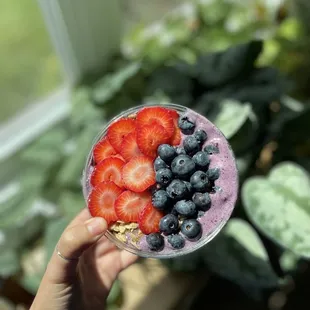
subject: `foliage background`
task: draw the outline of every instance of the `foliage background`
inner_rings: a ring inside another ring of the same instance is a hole
[[[306,83],[310,70],[307,50],[308,34],[295,16],[290,3],[273,6],[273,2],[253,1],[245,2],[217,0],[188,2],[164,19],[148,27],[139,26],[125,38],[120,55],[116,55],[107,73],[99,79],[85,78],[74,90],[72,96],[72,113],[69,120],[52,129],[16,156],[20,163],[20,176],[8,184],[0,209],[0,276],[5,277],[13,276],[28,290],[35,293],[44,269],[61,231],[78,210],[84,207],[80,181],[85,159],[94,138],[106,121],[123,110],[139,103],[154,101],[163,103],[172,102],[188,106],[209,118],[220,128],[229,140],[236,155],[240,178],[240,196],[233,217],[217,238],[203,249],[181,259],[162,261],[172,269],[188,272],[198,268],[207,268],[213,273],[234,283],[255,300],[262,300],[275,291],[287,287],[300,272],[300,266],[304,266],[310,256],[310,180],[309,95]],[[110,305],[119,303],[120,288],[118,282],[110,298]]]

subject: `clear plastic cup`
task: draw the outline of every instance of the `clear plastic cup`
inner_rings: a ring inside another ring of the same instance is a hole
[[[165,237],[165,246],[163,250],[157,252],[149,249],[147,244],[145,234],[140,238],[135,236],[140,236],[138,228],[132,232],[125,233],[122,238],[113,231],[108,230],[106,234],[107,238],[119,247],[142,257],[163,259],[164,258],[174,258],[194,252],[211,241],[221,230],[227,222],[231,215],[234,208],[238,192],[238,176],[236,164],[233,152],[227,140],[220,130],[211,122],[201,115],[186,107],[174,104],[153,104],[138,106],[128,109],[112,119],[103,129],[95,139],[92,147],[87,158],[85,167],[82,178],[83,194],[87,205],[89,195],[92,189],[90,182],[90,177],[93,167],[93,148],[97,142],[106,136],[108,127],[118,119],[134,115],[141,109],[145,107],[158,106],[176,110],[181,115],[186,115],[192,121],[196,122],[196,129],[204,129],[208,135],[208,140],[204,143],[203,148],[207,145],[212,145],[217,147],[220,152],[210,155],[211,160],[209,169],[217,167],[221,170],[219,179],[215,181],[215,190],[210,193],[211,203],[211,208],[198,218],[202,228],[202,235],[200,239],[196,241],[190,241],[186,239],[185,246],[181,249],[173,249]],[[186,136],[182,134],[182,145],[183,140]]]

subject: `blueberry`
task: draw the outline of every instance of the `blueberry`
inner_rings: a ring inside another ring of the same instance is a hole
[[[163,186],[167,186],[171,181],[173,179],[173,175],[171,170],[167,168],[163,168],[165,169],[161,169],[156,172],[156,182],[159,184]]]
[[[198,213],[197,218],[200,218],[204,216],[205,212],[206,211],[199,210]]]
[[[175,205],[175,208],[178,213],[178,214],[189,217],[195,216],[197,215],[197,211],[195,203],[191,200],[180,200],[182,201],[178,201]]]
[[[188,220],[184,220],[181,226],[181,231],[185,237],[186,236],[189,239],[199,239],[201,236],[202,231],[200,223],[195,219],[186,219]]]
[[[186,153],[184,147],[179,147],[181,146],[177,147],[176,146],[176,151],[177,155],[181,155],[182,154],[186,155]]]
[[[189,118],[185,116],[181,116],[178,121],[178,125],[182,133],[186,135],[189,135],[193,133],[195,129],[195,124],[188,119]]]
[[[218,154],[219,152],[218,146],[216,145],[207,145],[204,149],[204,151],[210,155],[214,154]]]
[[[195,163],[197,168],[204,171],[207,170],[209,165],[210,161],[209,157],[207,153],[202,151],[200,151],[196,153],[192,158],[194,162]]]
[[[152,197],[152,203],[154,207],[160,210],[167,210],[169,207],[171,202],[169,197],[166,191],[164,190],[159,190],[155,192]]]
[[[157,171],[161,169],[168,168],[167,164],[159,157],[158,156],[154,162],[154,167],[155,171]]]
[[[198,192],[194,194],[192,198],[193,201],[197,207],[198,208],[203,211],[207,211],[210,207],[211,205],[211,201],[210,197],[208,193],[200,193]]]
[[[180,200],[184,198],[187,194],[188,193],[187,188],[184,182],[178,179],[174,179],[168,186],[166,189],[167,193],[169,197],[176,200]]]
[[[164,239],[162,235],[158,233],[152,233],[146,236],[146,240],[148,244],[150,249],[154,251],[161,251],[164,247]]]
[[[171,164],[171,169],[174,175],[180,178],[185,179],[187,178],[194,173],[195,169],[195,164],[191,157],[190,157],[187,155],[180,155],[175,158],[174,159]]]
[[[177,234],[173,235],[168,236],[168,241],[173,248],[175,249],[179,249],[183,248],[185,244],[185,240],[184,239],[181,235]]]
[[[209,169],[207,172],[207,177],[208,175],[209,180],[214,181],[219,178],[220,174],[220,169],[216,167],[216,168]]]
[[[171,163],[171,162],[177,155],[176,151],[174,147],[168,144],[163,144],[158,147],[157,152],[159,156],[162,160],[168,164]]]
[[[202,171],[197,171],[191,176],[190,181],[191,185],[193,186],[194,190],[201,192],[206,191],[209,185],[209,181],[206,173]]]
[[[165,235],[169,235],[178,231],[179,226],[178,217],[172,214],[168,214],[161,218],[159,225],[160,231],[164,233]]]
[[[186,152],[188,154],[192,155],[196,153],[200,150],[200,145],[199,143],[194,136],[189,136],[184,139],[183,145]]]
[[[196,131],[195,130],[194,136],[199,143],[202,144],[206,141],[208,136],[207,137],[207,133],[204,130],[200,129]]]
[[[185,184],[187,188],[188,195],[191,195],[193,191],[193,188],[190,182],[184,181],[183,181]]]

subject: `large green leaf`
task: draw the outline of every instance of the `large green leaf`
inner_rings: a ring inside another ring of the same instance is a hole
[[[277,286],[278,279],[271,266],[269,260],[267,253],[259,237],[253,228],[246,222],[240,219],[231,219],[221,233],[209,244],[204,247],[204,259],[212,271],[232,281],[244,289],[255,295],[259,294],[261,288],[266,288]]]
[[[111,305],[111,304],[115,304],[119,303],[122,295],[122,292],[120,282],[121,281],[117,280],[113,283],[113,285],[107,298],[107,303]]]
[[[86,163],[87,156],[90,151],[92,145],[96,136],[100,130],[99,124],[91,124],[83,130],[79,136],[73,141],[72,140],[73,146],[71,152],[65,157],[65,161],[58,173],[57,177],[56,182],[64,188],[77,188],[81,190],[81,179],[83,170]]]
[[[19,280],[19,283],[29,292],[35,295],[37,291],[43,276],[46,268],[46,264],[45,257],[46,253],[44,248],[41,242],[30,248],[26,248],[22,255],[21,259],[22,271],[22,276]]]
[[[248,75],[253,68],[254,62],[262,50],[262,41],[251,41],[250,43],[235,45],[224,51],[207,54],[200,57],[195,65],[196,69],[195,75],[200,83],[207,87],[218,87],[236,79],[241,78]]]
[[[44,243],[46,254],[46,263],[48,262],[50,258],[61,235],[64,230],[69,223],[70,221],[68,218],[64,217],[64,218],[53,220],[49,222],[46,226],[44,238]]]
[[[56,206],[44,199],[40,198],[40,191],[43,183],[44,177],[36,171],[25,171],[25,172],[20,179],[16,179],[6,187],[14,189],[13,194],[2,197],[0,205],[0,232],[4,235],[4,240],[3,244],[0,244],[0,249],[5,248],[15,248],[21,246],[38,235],[42,229],[46,218],[51,218],[57,214]]]
[[[93,104],[91,96],[91,88],[84,86],[73,91],[71,102],[72,102],[72,109],[71,114],[70,121],[74,130],[78,130],[90,124],[101,122],[103,117],[103,112],[97,107]]]
[[[107,75],[96,83],[94,87],[92,97],[97,104],[102,104],[111,99],[117,92],[121,90],[125,82],[136,74],[137,74],[141,67],[139,62],[131,62],[126,66],[118,71]]]
[[[3,310],[15,310],[16,308],[10,301],[2,297],[0,297],[0,309]]]
[[[307,172],[301,167],[296,164],[289,162],[283,162],[273,168],[268,177],[254,177],[247,180],[244,184],[242,190],[242,198],[247,214],[256,226],[267,236],[282,246],[289,249],[296,254],[305,257],[310,257],[310,241],[309,237],[310,233],[310,178]]]
[[[2,251],[0,254],[0,277],[8,277],[18,272],[20,268],[19,259],[17,253],[13,250],[7,250],[9,249]]]
[[[59,207],[62,212],[66,217],[71,219],[72,218],[77,215],[78,212],[82,210],[85,206],[85,202],[82,191],[79,191],[78,193],[66,190],[61,193],[61,194],[59,202]]]
[[[26,150],[22,152],[20,158],[28,163],[32,163],[36,165],[38,169],[45,169],[52,166],[59,161],[63,153],[64,148],[64,144],[67,138],[67,133],[63,126],[59,126],[52,129],[48,132],[44,134],[38,139],[30,146]]]
[[[293,273],[297,271],[299,260],[300,262],[300,257],[299,257],[295,254],[292,252],[288,250],[287,250],[285,251],[284,251],[279,260],[280,265],[282,270],[287,273]]]
[[[221,130],[226,137],[228,139],[234,136],[236,133],[246,121],[248,119],[251,112],[251,108],[250,104],[241,104],[240,102],[233,100],[224,100],[221,104],[221,109],[219,113],[214,121],[215,125]]]

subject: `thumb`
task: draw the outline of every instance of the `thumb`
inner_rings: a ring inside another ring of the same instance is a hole
[[[98,217],[96,218],[92,218],[83,223],[72,226],[70,224],[65,230],[61,236],[50,261],[46,271],[49,279],[54,283],[62,283],[70,281],[76,274],[76,269],[79,259],[79,257],[105,233],[107,229],[107,222],[102,218]]]

